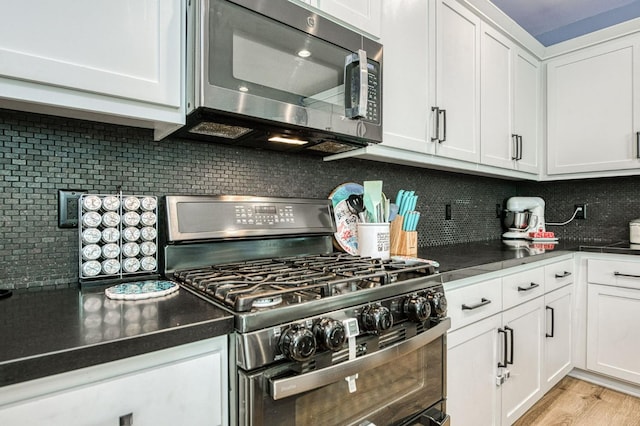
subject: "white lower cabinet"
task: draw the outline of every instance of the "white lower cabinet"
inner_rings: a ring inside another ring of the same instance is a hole
[[[587,302],[588,306],[587,327],[587,369],[619,379],[640,385],[640,305],[640,261],[599,260],[589,260],[588,262],[588,277]]]
[[[535,267],[519,267],[507,269],[502,276],[464,286],[454,287],[446,293],[449,304],[449,315],[452,320],[452,328],[448,335],[447,379],[447,411],[455,425],[511,425],[539,400],[548,389],[568,373],[572,366],[573,258]]]
[[[574,293],[572,284],[545,294],[545,328],[543,392],[547,392],[565,376],[569,373],[572,368],[573,317],[574,307]]]
[[[498,351],[498,330],[501,326],[501,315],[497,314],[448,334],[447,373],[447,412],[451,417],[453,425],[500,425],[500,388],[496,384],[497,363],[503,351]]]
[[[506,369],[510,372],[502,386],[502,425],[512,424],[543,395],[541,381],[544,317],[544,305],[542,296],[503,312],[503,333],[507,336],[506,361]]]
[[[4,426],[33,425],[68,426],[79,425],[113,426],[122,425],[149,426],[186,424],[193,425],[228,425],[227,392],[227,359],[226,336],[218,338],[96,366],[5,387],[0,394],[0,423]]]

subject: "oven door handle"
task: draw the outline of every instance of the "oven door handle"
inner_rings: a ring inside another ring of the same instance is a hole
[[[440,323],[426,331],[410,339],[389,348],[326,368],[291,377],[278,379],[269,379],[271,397],[275,400],[279,400],[328,385],[345,379],[345,378],[379,366],[420,348],[444,335],[451,325],[451,319],[445,318]]]

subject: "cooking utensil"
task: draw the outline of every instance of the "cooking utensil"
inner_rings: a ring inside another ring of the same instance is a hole
[[[352,212],[358,216],[361,222],[366,222],[366,215],[365,211],[364,198],[363,194],[351,194],[346,201],[349,208]]]
[[[372,222],[376,223],[380,223],[382,220],[381,214],[379,209],[382,202],[382,191],[383,181],[365,181],[363,187],[364,185],[364,197],[365,207],[369,213],[370,218]],[[367,205],[367,198],[369,198],[370,208]]]

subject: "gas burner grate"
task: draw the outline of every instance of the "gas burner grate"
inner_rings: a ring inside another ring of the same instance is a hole
[[[390,284],[412,278],[434,274],[434,269],[430,264],[422,263],[409,266],[403,262],[383,261],[378,259],[362,258],[342,253],[324,255],[299,256],[221,264],[208,267],[174,272],[174,278],[183,284],[189,286],[239,312],[245,312],[254,309],[271,309],[283,305],[294,304],[316,299]]]

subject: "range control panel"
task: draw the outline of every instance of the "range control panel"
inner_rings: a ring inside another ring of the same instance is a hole
[[[281,224],[295,224],[294,209],[292,205],[270,205],[262,204],[258,205],[244,204],[235,205],[235,216],[236,224],[243,225],[254,225],[259,226]]]

